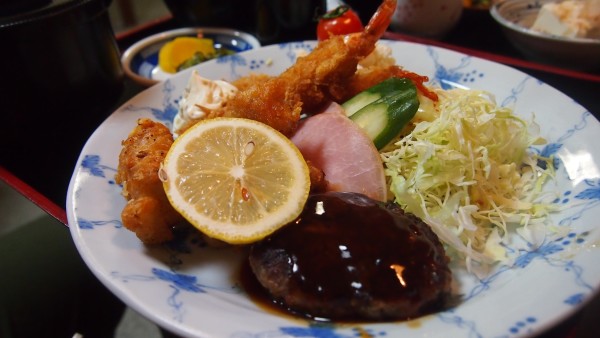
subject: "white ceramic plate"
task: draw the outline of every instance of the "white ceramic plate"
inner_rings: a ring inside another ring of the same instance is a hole
[[[159,325],[179,335],[198,337],[399,337],[520,337],[540,333],[571,314],[592,297],[600,282],[600,231],[597,226],[600,215],[600,149],[597,145],[600,125],[591,114],[571,99],[536,79],[508,67],[444,49],[403,42],[381,41],[390,46],[398,63],[415,72],[429,76],[432,84],[444,87],[461,86],[487,90],[495,94],[499,104],[513,106],[517,114],[528,118],[534,113],[549,144],[535,151],[556,156],[557,178],[561,196],[557,203],[574,203],[554,219],[559,226],[572,228],[568,235],[558,240],[549,241],[533,252],[520,250],[513,268],[500,268],[480,282],[460,269],[452,270],[461,295],[461,302],[456,308],[408,322],[346,325],[314,323],[275,314],[258,306],[245,295],[236,280],[242,256],[234,249],[202,249],[193,238],[172,245],[153,248],[144,247],[133,234],[121,226],[120,213],[125,203],[114,180],[121,144],[140,117],[148,117],[170,125],[191,70],[186,71],[137,95],[111,115],[90,138],[81,153],[68,190],[67,207],[70,230],[80,254],[98,278],[128,305]],[[232,79],[252,72],[279,73],[294,62],[298,52],[314,48],[314,41],[270,46],[202,64],[196,67],[204,77]]]

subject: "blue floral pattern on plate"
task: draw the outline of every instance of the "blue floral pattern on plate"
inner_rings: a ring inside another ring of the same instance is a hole
[[[406,69],[429,76],[431,85],[444,88],[463,87],[487,90],[494,94],[501,105],[513,107],[517,114],[529,119],[534,114],[548,143],[532,150],[554,158],[558,195],[555,202],[566,207],[554,219],[555,225],[564,235],[548,239],[536,249],[518,241],[507,249],[515,257],[512,266],[499,266],[481,281],[456,266],[453,271],[461,300],[457,307],[409,322],[344,325],[304,321],[264,311],[250,300],[239,287],[236,277],[244,255],[231,248],[206,248],[200,239],[187,237],[159,247],[145,247],[120,223],[120,211],[125,203],[114,180],[121,140],[125,138],[139,117],[148,117],[169,125],[177,111],[177,104],[191,70],[180,73],[169,80],[146,90],[121,107],[104,122],[92,136],[82,152],[69,187],[67,212],[73,238],[83,258],[98,277],[129,305],[171,331],[184,336],[248,338],[253,337],[388,337],[401,335],[407,337],[519,337],[529,335],[560,320],[591,297],[600,282],[599,230],[596,221],[600,216],[600,150],[593,146],[599,132],[600,124],[583,108],[564,95],[534,78],[508,67],[445,49],[404,42],[381,41],[391,48],[393,55]],[[313,49],[315,42],[307,41],[269,46],[202,64],[196,67],[204,77],[233,79],[256,71],[276,75],[290,66],[298,56]]]

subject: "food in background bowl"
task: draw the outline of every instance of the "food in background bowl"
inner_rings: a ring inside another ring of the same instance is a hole
[[[178,71],[204,61],[227,54],[240,52],[260,47],[260,42],[253,36],[247,33],[230,29],[218,28],[182,28],[159,33],[145,38],[134,44],[123,53],[121,60],[125,74],[137,83],[143,86],[150,86],[170,77]],[[165,61],[161,64],[159,55],[162,49],[166,56]],[[164,45],[172,44],[165,49]],[[195,52],[205,52],[200,55]],[[212,46],[206,46],[212,42]],[[187,64],[182,65],[183,61]],[[215,54],[212,54],[213,49]]]
[[[159,52],[159,67],[164,71],[170,73],[175,73],[182,70],[202,62],[222,56],[236,53],[232,50],[221,46],[215,48],[214,40],[209,38],[205,38],[201,36],[195,37],[186,37],[178,37],[164,45]]]
[[[547,3],[542,6],[536,19],[531,28],[536,31],[552,35],[573,38],[596,38],[600,39],[600,0],[588,0],[578,1],[568,0],[563,2],[551,3]]]
[[[600,39],[558,36],[540,32],[531,28],[539,15],[541,8],[545,5],[557,1],[545,0],[534,1],[526,0],[506,0],[495,3],[490,9],[490,14],[501,26],[508,40],[526,57],[533,60],[569,69],[584,70],[600,69]]]

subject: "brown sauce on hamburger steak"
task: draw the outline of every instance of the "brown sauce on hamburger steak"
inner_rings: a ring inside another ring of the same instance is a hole
[[[284,309],[297,315],[313,319],[344,321],[378,321],[411,319],[441,309],[449,295],[452,278],[444,248],[437,237],[424,222],[412,215],[406,214],[394,204],[385,204],[356,193],[327,192],[310,196],[302,213],[295,222],[289,224],[251,247],[249,264],[257,280],[268,293],[274,302]]]

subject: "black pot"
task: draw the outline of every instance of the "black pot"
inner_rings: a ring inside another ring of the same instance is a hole
[[[53,200],[58,203],[64,201],[72,169],[87,138],[112,111],[120,99],[124,86],[119,51],[108,15],[109,0],[1,0],[0,5],[0,89],[0,164]]]
[[[52,110],[79,106],[83,104],[113,104],[120,94],[122,88],[123,74],[120,62],[120,55],[114,36],[107,12],[110,1],[102,0],[10,0],[0,4],[0,41],[3,51],[0,55],[0,73],[2,77],[2,92],[4,107],[12,107],[23,111],[38,110],[41,106]]]
[[[325,12],[327,5],[326,0],[188,0],[164,0],[166,5],[180,25],[187,26],[222,26],[237,29],[255,35],[263,45],[280,42],[300,40],[316,40],[316,25],[315,16]]]

